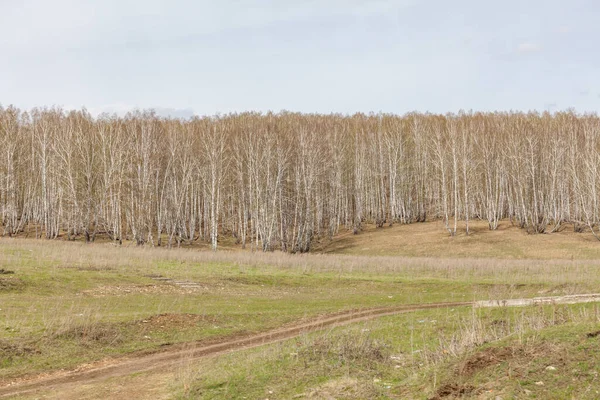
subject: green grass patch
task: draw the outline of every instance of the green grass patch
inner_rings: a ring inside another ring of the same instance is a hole
[[[307,335],[278,344],[222,356],[215,361],[204,361],[179,372],[179,379],[172,388],[179,393],[174,397],[179,399],[256,398],[336,398],[427,399],[471,397],[480,398],[567,398],[596,398],[598,368],[600,364],[598,306],[591,304],[584,305],[489,309],[473,309],[466,307],[444,310],[429,310],[397,315]]]
[[[260,332],[343,310],[422,303],[496,299],[593,291],[600,279],[597,266],[592,262],[559,264],[531,262],[508,263],[474,260],[380,258],[340,256],[232,253],[213,253],[185,250],[115,247],[110,245],[47,241],[0,239],[0,268],[15,272],[1,277],[3,283],[9,279],[16,283],[0,288],[0,340],[4,349],[0,380],[5,381],[18,376],[68,368],[107,357],[116,357],[138,351],[156,351],[167,345],[195,341],[208,343],[236,336]],[[431,331],[431,337],[436,337],[438,331]]]

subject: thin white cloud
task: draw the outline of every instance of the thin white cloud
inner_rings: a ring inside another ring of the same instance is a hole
[[[532,42],[524,42],[519,44],[517,48],[517,52],[522,54],[529,53],[533,53],[541,51],[541,47],[539,44]]]
[[[561,26],[557,29],[558,33],[566,34],[571,32],[571,27],[566,25],[562,25],[564,26]]]
[[[504,8],[485,1],[463,8],[441,0],[224,0],[113,0],[93,1],[71,0],[0,0],[0,102],[27,109],[39,105],[74,104],[78,110],[85,104],[91,114],[112,113],[123,115],[132,110],[154,106],[173,107],[156,113],[188,116],[192,111],[178,109],[190,107],[200,115],[248,110],[340,111],[345,112],[380,110],[399,112],[418,109],[443,112],[463,108],[496,109],[543,109],[545,103],[560,98],[560,105],[574,104],[579,110],[600,109],[599,53],[593,51],[600,29],[594,18],[600,11],[600,3],[578,0],[587,7],[555,7],[542,0],[520,3],[514,0]],[[431,98],[427,91],[461,92],[461,96]],[[579,95],[579,91],[589,88],[590,95]],[[456,79],[446,80],[447,74],[456,74]],[[513,15],[518,4],[520,18]]]
[[[241,4],[237,1],[212,2],[208,0],[147,0],[141,5],[140,0],[107,0],[100,2],[86,2],[75,0],[56,0],[52,2],[40,0],[25,0],[4,4],[0,1],[0,49],[18,50],[25,53],[38,50],[49,52],[82,47],[133,41],[175,40],[196,35],[215,34],[233,30],[266,27],[272,24],[315,19],[329,16],[346,15],[361,17],[386,14],[413,4],[416,0],[291,0],[283,2],[272,0],[248,0]]]

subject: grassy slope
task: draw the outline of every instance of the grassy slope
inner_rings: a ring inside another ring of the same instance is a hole
[[[316,251],[325,253],[363,255],[379,255],[421,257],[466,257],[512,259],[563,259],[567,260],[600,259],[600,243],[590,232],[574,233],[572,227],[566,226],[555,233],[531,235],[524,230],[512,225],[509,221],[502,221],[496,231],[490,231],[485,221],[472,221],[470,225],[470,236],[465,234],[464,225],[460,225],[456,236],[451,238],[441,221],[414,224],[387,226],[380,229],[368,224],[357,236],[348,231],[340,233],[331,241],[324,241],[317,246]]]
[[[378,229],[369,227],[359,235],[344,234],[316,249],[328,255],[251,254],[247,252],[212,253],[187,250],[142,249],[130,247],[116,248],[108,244],[87,245],[67,242],[0,239],[0,268],[16,271],[14,275],[0,275],[0,381],[25,374],[72,367],[81,363],[138,350],[155,350],[166,344],[193,340],[212,341],[223,337],[261,331],[312,316],[344,309],[413,303],[596,292],[600,282],[600,244],[591,235],[568,232],[531,236],[504,223],[499,231],[489,232],[482,223],[474,224],[473,235],[450,238],[439,222]],[[370,366],[358,363],[357,378],[348,372],[331,380],[331,371],[310,361],[302,360],[307,379],[297,390],[297,395],[309,390],[326,393],[344,389],[393,397],[418,393],[427,389],[432,395],[444,382],[442,363],[412,372],[422,379],[410,378],[409,393],[382,390],[368,373]],[[437,340],[439,331],[385,329],[390,333],[371,337],[389,346],[401,346],[409,335],[414,341],[417,334]],[[214,383],[215,390],[203,378],[184,383],[190,392],[218,398],[223,383]],[[258,357],[252,371],[265,371],[258,386],[291,380],[291,376],[272,375],[268,360]],[[191,290],[151,279],[150,274],[199,283],[202,288]],[[229,368],[224,370],[216,368],[226,382],[234,382],[248,373]],[[560,330],[586,329],[595,323],[587,320],[556,328]],[[340,357],[338,349],[320,356],[326,363]],[[447,333],[460,327],[449,315]],[[275,368],[279,371],[298,371],[286,364]],[[428,387],[425,383],[434,377],[437,385]],[[277,347],[267,349],[278,358]],[[349,349],[364,357],[363,349]],[[443,361],[448,363],[459,362],[457,358]]]
[[[268,398],[272,399],[311,398],[325,399],[340,398],[356,399],[373,398],[388,399],[495,398],[598,399],[598,371],[600,367],[599,338],[587,336],[600,328],[596,306],[589,305],[535,308],[478,310],[474,313],[467,309],[423,311],[408,315],[398,315],[312,335],[278,345],[224,356],[216,362],[188,367],[173,386],[180,398]]]
[[[494,283],[494,274],[484,279],[451,279],[446,269],[430,271],[437,277],[425,278],[410,271],[423,268],[421,263],[404,272],[394,259],[371,266],[368,259],[344,258],[337,260],[338,269],[331,269],[333,257],[294,257],[281,254],[215,254],[193,251],[126,248],[114,248],[109,245],[87,245],[76,243],[15,240],[1,240],[0,268],[12,270],[14,274],[0,276],[0,280],[5,283],[0,291],[0,365],[0,379],[4,380],[24,374],[72,367],[78,364],[138,350],[157,349],[166,344],[195,340],[212,341],[223,337],[261,331],[321,314],[347,309],[388,305],[487,298],[507,292],[514,296],[536,294],[543,285],[537,283],[520,287]],[[200,288],[188,289],[152,279],[156,275],[199,283]]]

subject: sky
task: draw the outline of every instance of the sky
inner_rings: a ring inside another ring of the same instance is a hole
[[[154,108],[159,114],[180,117],[250,111],[287,111],[330,113],[381,112],[401,114],[412,111],[442,113],[464,110],[482,111],[537,110],[559,111],[572,108],[579,112],[600,112],[600,2],[593,0],[513,0],[493,1],[471,0],[218,0],[208,1],[168,0],[0,0],[0,104],[25,109],[54,105],[69,109],[85,108],[95,116],[103,112],[122,114],[137,108]]]

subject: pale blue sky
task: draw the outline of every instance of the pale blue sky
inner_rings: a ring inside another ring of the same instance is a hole
[[[26,107],[58,105],[69,108],[87,107],[94,115],[104,111],[123,112],[133,108],[157,108],[161,113],[182,116],[248,111],[283,110],[329,113],[428,111],[442,113],[463,110],[561,110],[573,107],[580,112],[600,110],[600,2],[591,0],[556,1],[396,0],[363,1],[359,0],[216,1],[152,0],[0,0],[0,104]]]

